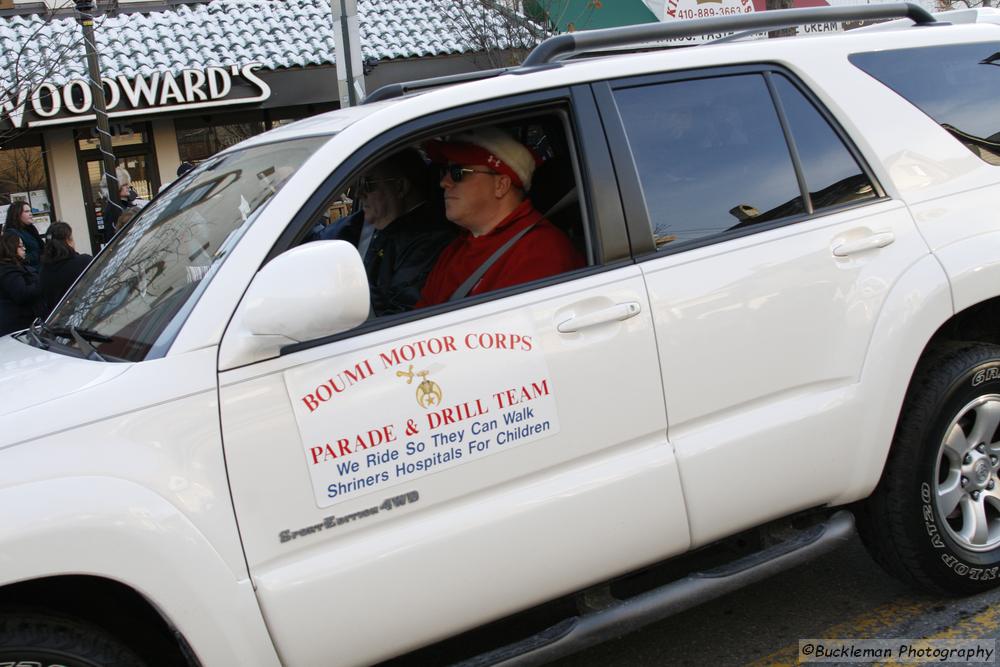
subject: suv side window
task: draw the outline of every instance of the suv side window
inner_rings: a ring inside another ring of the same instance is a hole
[[[767,86],[761,73],[679,81],[616,89],[614,95],[636,164],[658,250],[674,244],[717,235],[732,229],[806,212],[789,150]]]
[[[801,167],[814,211],[820,210],[865,199],[870,199],[876,196],[871,182],[838,135],[817,109],[789,79],[780,75],[773,75],[771,79],[782,106],[799,158]]]
[[[554,110],[477,124],[443,125],[438,131],[395,144],[345,182],[314,216],[304,241],[331,239],[348,241],[358,248],[368,276],[371,299],[370,319],[398,315],[545,280],[551,280],[594,264],[596,250],[591,244],[576,176],[574,143],[566,115]],[[521,159],[517,183],[507,174],[513,170],[501,160]]]
[[[989,164],[1000,165],[1000,42],[922,47],[852,54],[849,61],[900,95],[933,119],[976,155]]]

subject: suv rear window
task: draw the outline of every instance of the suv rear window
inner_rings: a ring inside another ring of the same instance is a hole
[[[853,54],[848,58],[852,63],[906,99],[937,122],[974,153],[989,164],[1000,165],[1000,42],[912,48]]]
[[[629,138],[653,228],[657,248],[717,235],[741,225],[756,224],[806,212],[786,141],[763,76],[754,74],[682,81],[617,89],[615,99]]]
[[[878,198],[871,180],[830,123],[796,86],[782,74],[757,72],[700,79],[674,80],[617,88],[613,95],[634,155],[657,249],[669,252],[686,243],[725,238],[748,229],[763,230],[765,223],[781,224]]]

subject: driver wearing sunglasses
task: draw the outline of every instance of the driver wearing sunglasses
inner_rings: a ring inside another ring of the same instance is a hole
[[[536,165],[535,153],[507,133],[495,127],[485,127],[456,136],[448,141],[432,141],[424,147],[433,161],[441,165],[440,185],[444,192],[445,216],[464,230],[439,256],[425,284],[417,307],[433,305],[563,273],[584,266],[584,261],[565,234],[536,211],[527,195]]]

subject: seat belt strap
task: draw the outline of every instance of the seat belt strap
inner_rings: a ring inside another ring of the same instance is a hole
[[[496,261],[500,259],[516,242],[534,227],[536,223],[532,223],[513,236],[489,257],[452,293],[448,300],[451,301],[463,298],[471,291],[483,276]]]

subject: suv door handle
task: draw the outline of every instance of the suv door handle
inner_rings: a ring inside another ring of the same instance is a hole
[[[590,313],[572,317],[558,324],[556,329],[561,333],[572,333],[584,328],[608,322],[623,321],[635,316],[641,312],[641,305],[637,302],[626,302]]]
[[[893,232],[882,232],[873,234],[856,240],[843,242],[834,246],[832,250],[834,256],[839,257],[846,257],[853,254],[873,249],[883,248],[894,242],[895,238]]]

